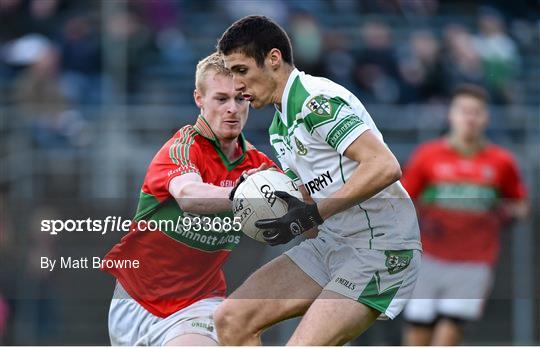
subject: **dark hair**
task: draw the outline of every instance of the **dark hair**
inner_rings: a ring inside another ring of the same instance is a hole
[[[222,54],[227,55],[233,52],[238,52],[254,59],[258,66],[262,67],[266,56],[271,49],[276,48],[280,50],[283,60],[288,64],[293,65],[292,49],[290,39],[284,30],[277,24],[270,19],[264,16],[247,16],[233,23],[224,33],[218,42],[217,48]]]
[[[489,103],[490,98],[488,92],[482,87],[478,85],[465,83],[457,86],[454,90],[452,94],[452,99],[453,101],[456,97],[464,95],[473,97],[482,101],[485,103]]]

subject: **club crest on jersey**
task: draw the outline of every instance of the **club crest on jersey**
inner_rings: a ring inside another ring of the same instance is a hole
[[[307,149],[295,136],[295,142],[297,149],[297,151],[298,155],[303,156],[307,154]]]
[[[330,117],[331,115],[331,107],[330,103],[328,99],[322,96],[316,96],[310,100],[307,104],[307,107],[314,113],[319,116],[325,116]]]

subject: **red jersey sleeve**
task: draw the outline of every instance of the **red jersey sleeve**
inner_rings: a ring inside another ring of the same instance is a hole
[[[189,173],[195,173],[200,175],[201,156],[197,144],[194,144],[195,132],[183,129],[179,131],[180,135],[176,135],[163,146],[153,159],[148,169],[145,180],[144,191],[153,195],[161,201],[169,197],[170,195],[168,188],[171,180],[178,176]]]
[[[409,194],[413,199],[417,199],[421,194],[427,183],[428,174],[425,169],[425,163],[428,158],[426,153],[425,146],[419,146],[413,153],[409,161],[405,167],[401,180],[402,184]]]
[[[505,157],[504,164],[502,170],[502,175],[500,185],[500,190],[502,198],[515,199],[523,199],[527,197],[526,189],[525,185],[521,178],[519,171],[518,166],[515,160],[511,154],[507,153]]]

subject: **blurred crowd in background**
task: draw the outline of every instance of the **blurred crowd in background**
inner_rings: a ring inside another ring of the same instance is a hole
[[[19,105],[31,124],[36,144],[45,147],[84,145],[85,138],[78,135],[86,122],[93,121],[78,110],[80,105],[103,103],[119,92],[127,103],[158,103],[176,104],[189,102],[192,87],[192,71],[197,60],[209,53],[219,34],[227,24],[248,13],[265,13],[284,26],[292,38],[297,66],[308,73],[325,76],[349,88],[366,104],[442,103],[456,85],[463,82],[474,82],[486,86],[495,104],[536,103],[540,88],[535,87],[538,77],[527,75],[528,63],[540,70],[540,64],[532,61],[538,56],[540,37],[540,5],[538,1],[488,2],[485,6],[472,2],[441,2],[434,0],[351,1],[347,0],[311,1],[300,0],[263,2],[241,0],[225,1],[127,0],[122,9],[109,11],[102,1],[32,0],[0,0],[0,86],[3,103]],[[107,72],[115,70],[104,61],[114,54],[123,54],[125,78],[120,81]],[[180,84],[173,79],[187,80]]]
[[[47,298],[55,282],[35,266],[25,265],[18,269],[7,267],[35,255],[52,255],[61,253],[48,236],[35,231],[24,235],[20,226],[38,226],[40,218],[60,215],[59,210],[47,205],[18,216],[12,215],[17,197],[58,199],[68,197],[86,197],[84,191],[74,191],[76,177],[88,192],[106,192],[117,187],[110,173],[122,166],[127,178],[117,176],[120,183],[136,173],[128,197],[135,196],[149,159],[168,135],[158,125],[162,113],[168,112],[173,125],[178,128],[194,119],[195,114],[182,114],[186,107],[193,109],[194,70],[197,61],[214,51],[218,36],[235,20],[250,13],[267,15],[283,26],[291,37],[297,67],[313,75],[325,76],[348,88],[361,99],[391,144],[393,134],[384,130],[402,122],[416,122],[416,105],[444,107],[454,87],[463,82],[478,83],[489,91],[492,104],[502,111],[524,106],[529,111],[517,113],[516,125],[500,125],[523,150],[530,146],[533,131],[521,122],[523,114],[532,111],[540,120],[540,0],[445,1],[441,0],[275,0],[269,1],[238,0],[0,0],[0,190],[0,343],[20,344],[67,343],[54,337],[60,326],[51,324],[61,315],[58,302]],[[105,314],[107,302],[100,301],[101,311],[84,313],[97,328],[82,325],[62,334],[71,334],[75,344],[107,344]],[[120,119],[128,126],[158,130],[154,137],[127,141],[122,132],[108,124],[119,106],[127,106],[134,112]],[[36,289],[32,296],[43,299],[35,304],[2,300],[21,289]],[[402,161],[418,140],[403,126],[404,151],[392,147]],[[247,126],[260,128],[257,134],[266,135],[267,122],[251,118]],[[381,105],[405,111],[395,115],[373,112]],[[252,136],[255,145],[265,150],[266,138]],[[533,204],[538,190],[537,177],[531,187]],[[112,239],[95,248],[106,250],[117,240]],[[160,106],[159,112],[147,114],[146,107]],[[21,313],[18,328],[11,320],[17,312]],[[17,283],[21,269],[29,277]],[[529,165],[534,169],[539,167],[539,160]],[[516,154],[523,161],[527,161],[527,155]],[[38,191],[38,183],[49,191]],[[108,187],[103,178],[113,182]]]

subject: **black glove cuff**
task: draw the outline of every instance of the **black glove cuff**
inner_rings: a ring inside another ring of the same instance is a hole
[[[308,212],[310,217],[312,218],[316,225],[320,225],[323,224],[324,221],[320,214],[318,210],[317,204],[311,204],[307,205]]]
[[[243,173],[238,180],[237,184],[234,187],[230,192],[228,197],[230,201],[232,201],[234,200],[234,196],[238,187],[239,187],[241,183],[242,183],[247,179],[248,175],[244,173]]]
[[[236,191],[237,187],[236,185],[230,192],[228,198],[231,202],[234,200],[234,195]]]

